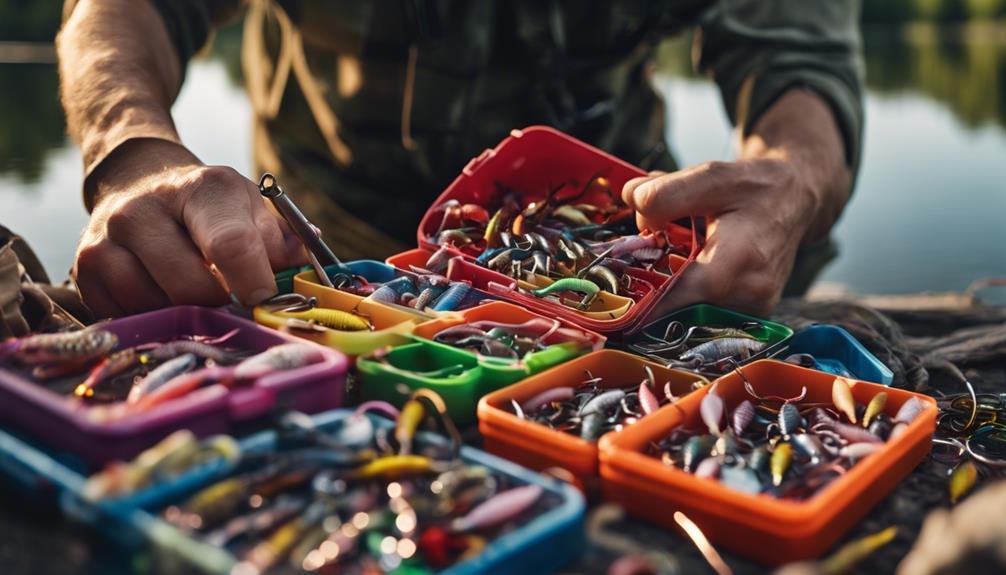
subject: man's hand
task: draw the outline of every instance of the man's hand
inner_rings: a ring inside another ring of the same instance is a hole
[[[265,205],[256,185],[228,167],[205,166],[183,147],[175,143],[152,139],[127,142],[108,158],[94,175],[97,193],[91,219],[80,242],[72,274],[86,303],[98,317],[130,314],[174,304],[226,304],[230,290],[245,304],[255,304],[277,292],[272,271],[303,263],[305,255],[298,239],[289,233],[284,222]]]
[[[657,316],[699,301],[767,315],[777,303],[791,271],[800,242],[824,237],[841,211],[849,192],[849,171],[844,162],[842,142],[830,110],[816,95],[803,91],[789,91],[767,112],[744,142],[741,159],[734,162],[710,162],[669,174],[654,174],[627,182],[623,189],[623,200],[636,211],[640,229],[660,230],[669,222],[692,215],[707,218],[706,243],[701,253],[653,314]]]

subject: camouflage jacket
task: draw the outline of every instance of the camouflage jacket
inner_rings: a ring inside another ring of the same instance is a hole
[[[654,48],[662,38],[695,27],[694,67],[716,80],[730,121],[747,131],[780,94],[792,86],[810,87],[830,104],[843,136],[849,165],[857,166],[862,121],[860,44],[857,23],[860,4],[855,0],[626,0],[613,1],[535,0],[253,0],[245,24],[243,55],[245,78],[260,125],[255,157],[260,167],[276,170],[293,166],[350,214],[409,244],[419,215],[470,158],[501,140],[512,129],[534,124],[549,124],[647,169],[675,168],[665,143],[665,106],[650,84]],[[246,7],[238,0],[155,0],[184,63],[208,40],[213,28]]]

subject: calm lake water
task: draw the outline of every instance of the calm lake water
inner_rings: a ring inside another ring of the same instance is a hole
[[[841,253],[818,281],[839,283],[859,293],[903,293],[923,291],[964,290],[974,279],[1006,275],[1006,41],[1001,33],[938,34],[924,28],[908,31],[872,30],[865,36],[868,71],[867,116],[864,156],[856,192],[834,232]],[[0,221],[29,239],[53,276],[62,277],[71,265],[75,244],[87,219],[80,200],[81,165],[79,151],[64,137],[64,125],[56,94],[55,66],[43,64],[0,64],[0,158]],[[211,58],[193,63],[173,114],[183,139],[205,162],[230,165],[251,177],[250,108],[237,76],[236,37],[225,35]],[[682,165],[732,157],[733,143],[714,84],[687,73],[686,46],[680,42],[663,50],[658,85],[670,100],[669,141]],[[1006,290],[983,293],[987,301],[1006,303]]]

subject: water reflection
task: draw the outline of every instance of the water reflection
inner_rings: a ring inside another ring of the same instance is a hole
[[[869,28],[864,33],[868,96],[867,141],[859,189],[835,234],[842,243],[842,254],[825,276],[862,292],[891,292],[964,288],[973,278],[1006,274],[1006,261],[988,246],[1006,242],[1000,220],[1006,209],[1001,191],[1001,158],[1006,155],[1006,29],[974,26],[955,30],[916,26],[907,28]],[[46,265],[58,276],[68,268],[85,215],[78,199],[80,159],[65,137],[65,122],[59,103],[55,65],[0,63],[0,221],[17,226],[42,219],[52,224],[44,229],[22,230],[35,245]],[[211,63],[191,68],[181,102],[173,110],[182,137],[208,162],[233,165],[241,171],[251,170],[250,111],[241,89],[240,24],[220,31],[210,56]],[[690,66],[688,38],[668,43],[659,50],[658,80],[670,86],[672,109],[687,110],[686,121],[677,120],[671,144],[685,163],[729,156],[728,137],[718,97],[709,83],[680,80],[694,77]],[[946,219],[966,208],[970,229],[966,236],[948,235],[934,246],[927,230],[943,228]],[[968,193],[968,205],[964,207],[957,190]],[[1,36],[0,40],[24,40]]]
[[[51,152],[65,145],[65,122],[58,98],[58,82],[55,66],[43,64],[0,64],[0,122],[0,176],[12,175],[24,183],[37,182],[43,174],[47,158]]]
[[[962,125],[972,128],[994,123],[1006,129],[1006,30],[995,27],[975,25],[957,29],[941,29],[935,26],[915,25],[900,31],[887,28],[867,28],[864,32],[864,50],[867,66],[867,86],[874,93],[918,92],[946,105]]]
[[[946,106],[964,128],[976,128],[992,123],[1006,129],[1006,25],[973,24],[960,27],[943,27],[921,23],[904,27],[884,26],[867,26],[863,31],[867,90],[878,95],[922,94]],[[658,54],[658,71],[678,77],[695,78],[690,61],[690,38],[680,38],[663,44]]]

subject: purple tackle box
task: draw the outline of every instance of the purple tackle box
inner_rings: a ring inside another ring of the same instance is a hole
[[[112,460],[129,460],[175,430],[187,428],[199,436],[234,432],[234,426],[272,412],[292,409],[313,413],[343,406],[348,359],[341,352],[318,345],[324,355],[323,362],[262,377],[249,387],[228,389],[220,383],[204,387],[143,413],[134,414],[109,422],[100,417],[101,406],[87,406],[71,396],[61,395],[6,368],[0,366],[0,420],[36,436],[58,453],[75,457],[90,465],[99,465]],[[221,336],[237,327],[238,331],[226,345],[258,353],[275,345],[294,341],[310,345],[316,345],[215,309],[192,306],[179,306],[106,322],[102,327],[118,336],[120,349],[144,343],[168,340],[181,335]]]

